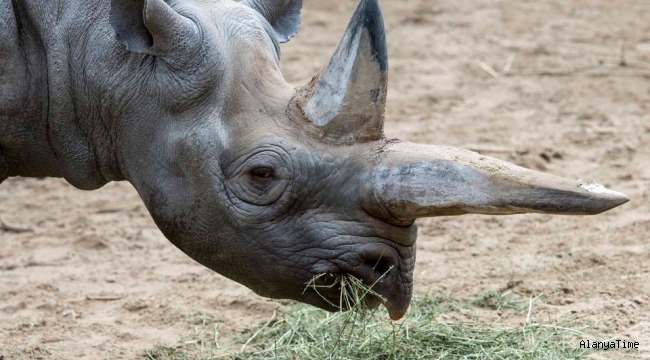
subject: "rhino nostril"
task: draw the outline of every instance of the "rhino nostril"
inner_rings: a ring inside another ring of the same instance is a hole
[[[374,273],[378,275],[377,278],[379,278],[389,272],[393,267],[392,262],[387,258],[381,258],[377,259],[366,259],[364,264],[372,269]]]

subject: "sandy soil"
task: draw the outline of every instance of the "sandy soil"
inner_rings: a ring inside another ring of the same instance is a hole
[[[475,216],[421,220],[415,281],[416,293],[468,298],[489,289],[511,289],[519,297],[546,295],[532,317],[558,320],[569,319],[590,325],[594,332],[641,342],[640,358],[650,357],[650,124],[650,6],[646,0],[609,1],[585,0],[511,1],[383,0],[391,62],[390,86],[386,134],[414,141],[467,147],[535,169],[587,181],[595,180],[631,196],[631,203],[597,217],[559,217],[528,215],[507,217]],[[0,185],[0,216],[6,224],[29,228],[29,232],[0,231],[0,359],[136,358],[156,345],[176,346],[179,337],[189,336],[205,314],[215,314],[222,335],[271,316],[277,305],[198,265],[174,248],[157,230],[134,190],[126,183],[114,183],[91,193],[79,191],[60,180],[11,179]],[[305,1],[301,34],[283,48],[283,68],[289,82],[301,82],[313,75],[325,62],[338,41],[357,0]],[[496,314],[459,314],[487,321]]]

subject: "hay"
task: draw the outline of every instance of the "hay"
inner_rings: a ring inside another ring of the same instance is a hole
[[[524,300],[519,299],[507,291],[503,293],[488,291],[479,295],[473,300],[418,296],[414,297],[409,311],[404,319],[398,322],[390,321],[384,309],[371,309],[365,300],[371,296],[382,297],[360,279],[349,276],[338,277],[329,285],[321,285],[325,275],[319,275],[307,284],[307,290],[320,291],[334,287],[341,290],[339,304],[332,304],[335,308],[351,310],[330,313],[307,305],[294,303],[286,306],[258,326],[246,330],[229,338],[240,344],[238,352],[232,353],[219,346],[219,331],[214,319],[201,316],[201,321],[193,319],[192,323],[204,328],[194,339],[185,339],[178,348],[160,347],[147,351],[143,359],[150,360],[232,359],[243,360],[359,359],[368,360],[421,359],[583,359],[591,350],[579,348],[579,340],[589,336],[581,331],[554,324],[539,324],[531,320],[535,301],[539,300],[539,296]],[[439,320],[459,312],[471,312],[472,308],[479,308],[489,311],[507,310],[522,314],[521,326],[516,326],[496,323],[445,321]]]
[[[341,286],[342,293],[339,308],[350,308],[350,311],[330,313],[303,305],[291,305],[280,318],[266,323],[254,331],[254,339],[248,339],[246,351],[227,358],[245,360],[270,359],[492,359],[580,359],[587,351],[578,347],[577,337],[583,335],[581,331],[558,326],[529,323],[514,328],[495,324],[442,322],[436,319],[440,313],[440,309],[451,309],[446,303],[426,297],[415,297],[406,318],[399,322],[391,322],[384,312],[368,308],[363,300],[370,294],[379,296],[360,280],[349,276],[342,276],[331,286]],[[307,285],[317,291],[316,278]],[[530,311],[534,299],[530,299]]]

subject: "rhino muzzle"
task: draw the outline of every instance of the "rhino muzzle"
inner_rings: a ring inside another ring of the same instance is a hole
[[[373,286],[373,290],[382,296],[381,298],[368,294],[364,300],[369,307],[373,308],[379,305],[384,305],[388,311],[391,319],[396,320],[402,318],[408,309],[411,298],[413,286],[413,272],[415,261],[415,250],[414,241],[410,246],[388,245],[386,239],[376,238],[374,242],[358,245],[354,251],[347,252],[334,261],[335,266],[322,270],[330,276],[319,277],[316,285],[318,286],[317,293],[308,287],[302,294],[309,296],[312,303],[330,311],[346,310],[346,304],[341,302],[340,287],[337,286],[337,275],[350,275],[362,280],[367,284]],[[414,224],[407,231],[412,233],[412,239],[417,235],[417,228]]]

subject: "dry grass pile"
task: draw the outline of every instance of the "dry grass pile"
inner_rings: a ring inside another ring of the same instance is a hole
[[[451,310],[449,303],[425,297],[415,297],[406,318],[398,322],[390,321],[384,311],[369,309],[364,300],[370,295],[379,296],[360,280],[349,276],[339,278],[336,285],[341,287],[341,307],[352,309],[346,312],[329,313],[303,305],[291,305],[279,319],[267,322],[257,329],[247,341],[244,351],[230,357],[243,360],[270,359],[492,359],[580,359],[587,353],[578,348],[578,338],[582,335],[581,331],[559,326],[531,323],[529,319],[534,299],[528,302],[528,312],[521,313],[525,324],[515,328],[496,324],[443,322],[437,320],[438,315]],[[496,308],[501,308],[500,304],[514,308],[515,304],[506,296],[486,294],[487,302]],[[314,286],[317,281],[312,281],[309,286]]]
[[[219,346],[217,326],[213,332],[207,331],[197,339],[183,341],[179,348],[157,348],[146,353],[144,359],[150,360],[231,359],[243,360],[354,359],[373,360],[410,359],[584,359],[590,350],[578,348],[580,339],[592,337],[580,330],[554,324],[535,323],[531,319],[535,303],[540,297],[523,300],[507,292],[501,293],[487,291],[468,301],[417,296],[413,300],[409,311],[404,319],[398,322],[390,321],[384,309],[371,309],[366,300],[371,296],[381,297],[360,280],[350,276],[340,276],[330,285],[316,285],[322,282],[321,275],[313,279],[306,287],[317,291],[332,287],[342,290],[339,303],[331,305],[350,310],[330,313],[304,304],[294,304],[286,306],[277,314],[256,327],[247,329],[236,336],[241,346],[237,352],[227,351]],[[470,311],[473,307],[497,311],[507,309],[521,313],[522,319],[520,327],[497,323],[440,321],[441,315],[460,311]],[[204,322],[207,330],[211,321]]]

